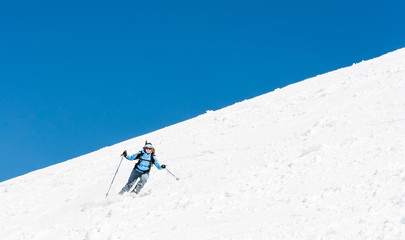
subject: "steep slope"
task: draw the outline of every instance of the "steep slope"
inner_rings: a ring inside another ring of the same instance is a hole
[[[378,58],[309,79],[217,111],[210,111],[198,117],[26,175],[0,183],[0,236],[5,239],[241,239],[405,239],[405,48]],[[168,165],[169,169],[181,178],[178,182],[164,171],[152,170],[149,180],[140,197],[120,196],[116,193],[125,184],[134,163],[129,161],[123,162],[108,198],[104,197],[119,162],[121,152],[126,148],[131,154],[140,149],[146,138],[155,144],[160,162]]]

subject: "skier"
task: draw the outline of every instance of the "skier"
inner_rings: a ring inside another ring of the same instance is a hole
[[[153,163],[159,170],[161,170],[167,167],[164,164],[160,165],[154,153],[154,149],[151,143],[146,142],[143,150],[131,156],[127,156],[127,151],[125,150],[122,155],[128,160],[132,160],[139,159],[137,163],[131,173],[127,183],[126,184],[119,193],[121,195],[130,190],[139,177],[140,179],[131,193],[135,193],[138,194],[141,190],[147,181],[149,177],[149,173]]]

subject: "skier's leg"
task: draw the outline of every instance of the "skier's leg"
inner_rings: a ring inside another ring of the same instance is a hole
[[[120,194],[122,194],[129,191],[135,183],[137,179],[141,174],[142,173],[140,173],[134,169],[133,169],[127,183],[122,189],[119,193]]]
[[[140,179],[135,188],[133,191],[137,194],[139,193],[146,183],[149,177],[149,174],[145,173],[140,176]]]

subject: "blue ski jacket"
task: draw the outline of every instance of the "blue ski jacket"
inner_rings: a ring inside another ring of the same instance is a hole
[[[141,173],[148,173],[150,169],[149,165],[152,160],[152,156],[153,158],[153,162],[156,167],[160,170],[162,170],[163,169],[157,159],[155,155],[152,155],[152,153],[147,154],[144,149],[135,154],[130,156],[125,157],[129,160],[140,159],[136,166],[135,170]],[[142,154],[139,159],[139,155],[140,154]]]

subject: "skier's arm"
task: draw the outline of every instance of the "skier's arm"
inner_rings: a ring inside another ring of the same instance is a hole
[[[139,152],[135,154],[130,156],[126,156],[127,159],[130,160],[134,160],[138,155],[139,154],[142,152]]]
[[[155,157],[157,156],[153,156],[154,160],[154,165],[160,170],[164,169],[163,168],[158,161],[159,160]]]

